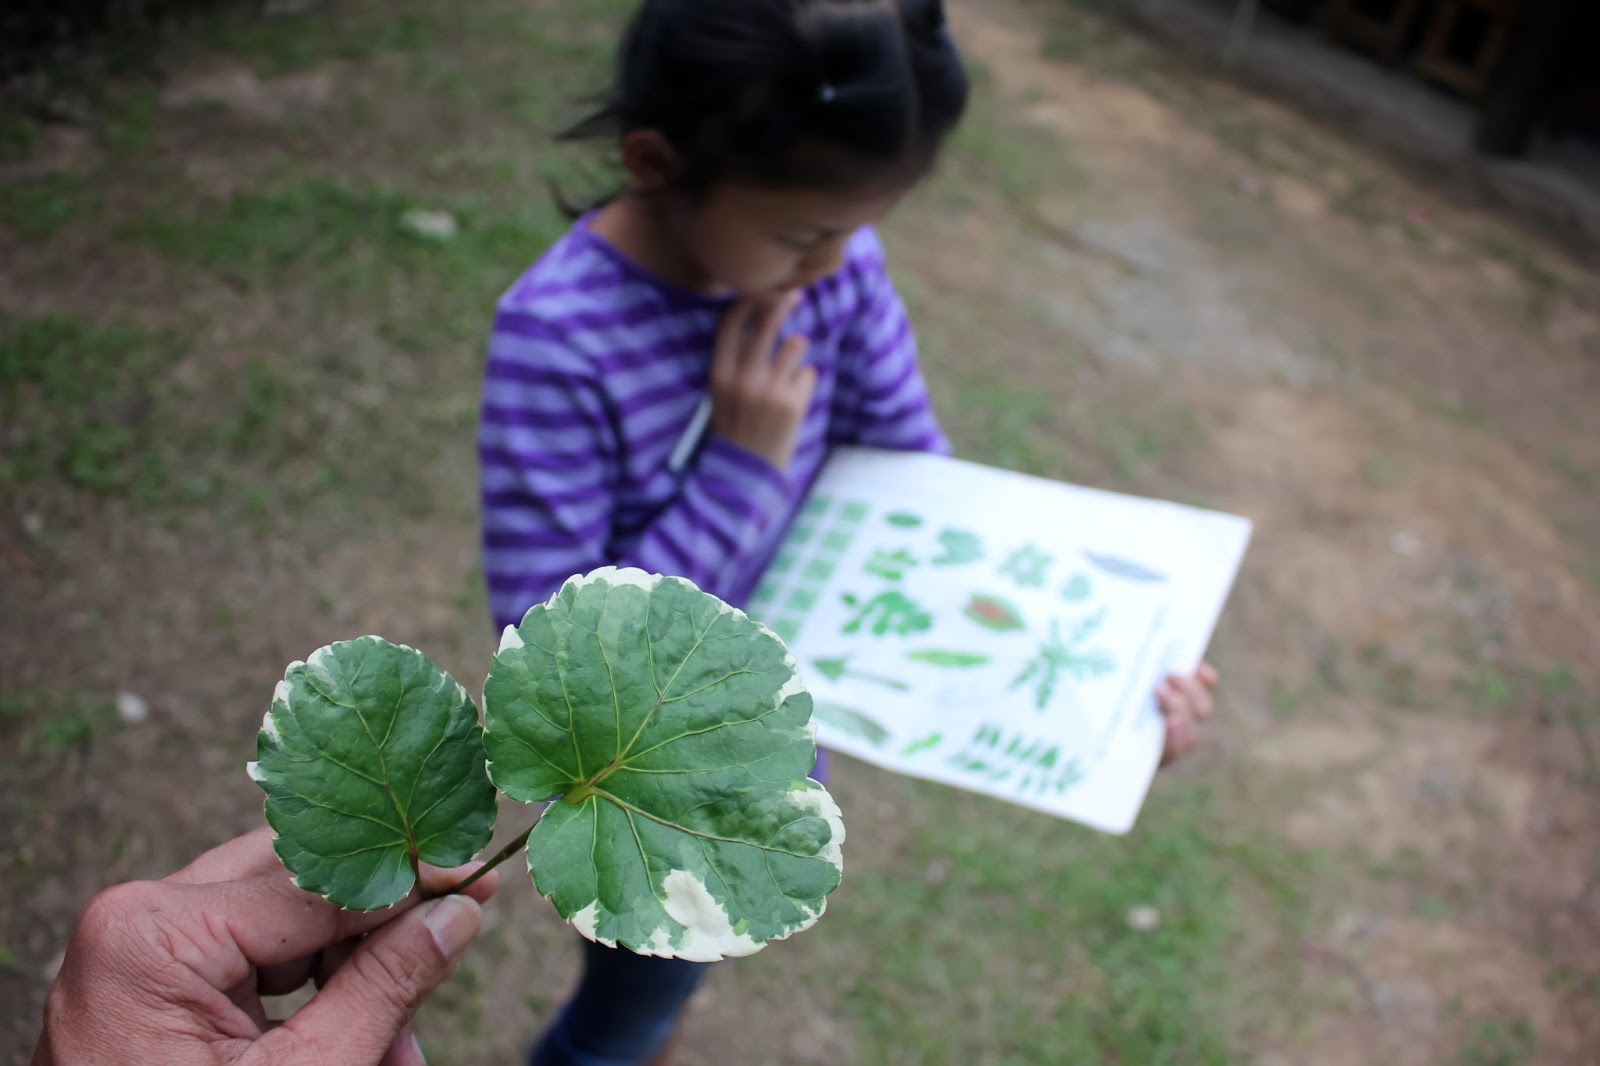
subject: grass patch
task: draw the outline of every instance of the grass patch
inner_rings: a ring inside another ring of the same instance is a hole
[[[104,99],[99,107],[102,117],[102,138],[108,152],[113,158],[122,159],[145,154],[154,142],[159,111],[159,99],[157,91],[152,87],[128,88]]]
[[[456,23],[446,10],[392,13],[369,3],[354,10],[339,11],[317,10],[301,14],[268,18],[240,15],[217,19],[202,31],[202,40],[211,48],[247,61],[262,74],[281,74],[310,68],[334,60],[359,61],[383,52],[424,53],[449,37]]]
[[[0,411],[11,430],[10,446],[0,461],[0,484],[21,484],[56,472],[76,487],[100,494],[158,491],[165,479],[164,463],[155,449],[156,431],[148,418],[158,374],[182,349],[175,339],[127,327],[101,328],[73,317],[18,317],[0,321]]]
[[[1054,0],[1040,11],[1047,20],[1041,50],[1044,58],[1088,69],[1099,75],[1111,75],[1133,80],[1159,67],[1163,60],[1162,52],[1115,20],[1115,0]]]
[[[965,206],[975,187],[1015,208],[1035,203],[1045,194],[1084,196],[1093,189],[1092,171],[1059,130],[1051,130],[1047,135],[1020,118],[998,100],[993,75],[975,59],[969,64],[973,87],[972,119],[957,127],[944,165],[949,174],[936,180],[929,194],[954,209]]]
[[[264,325],[237,339],[232,366],[202,365],[192,392],[208,406],[204,411],[172,410],[178,433],[198,441],[207,462],[186,464],[176,497],[197,501],[220,495],[234,500],[249,528],[263,530],[317,496],[348,498],[354,485],[398,479],[382,502],[414,514],[435,505],[441,490],[428,472],[436,461],[452,461],[471,446],[480,359],[495,296],[567,228],[565,220],[546,197],[505,210],[482,196],[421,198],[390,188],[360,187],[308,177],[241,192],[222,202],[197,203],[147,214],[123,227],[118,239],[147,248],[170,261],[179,278],[192,271],[199,285],[221,279],[246,306],[270,299],[273,313]],[[402,223],[407,210],[418,207],[451,213],[457,232],[447,239],[419,236]],[[407,450],[408,463],[393,463],[395,449]],[[240,463],[253,469],[247,480],[237,476]]]
[[[446,205],[458,220],[459,234],[448,241],[427,240],[406,231],[400,221],[407,208],[421,206],[418,200],[394,189],[358,188],[310,178],[267,191],[244,191],[221,205],[148,215],[125,226],[120,236],[176,261],[198,266],[244,289],[268,290],[292,276],[317,276],[317,291],[342,301],[352,295],[375,300],[394,286],[426,281],[426,287],[412,289],[411,298],[427,306],[431,300],[472,298],[481,319],[494,295],[526,265],[531,255],[555,240],[566,227],[555,206],[542,202],[518,211],[499,211],[478,200]]]
[[[38,126],[35,121],[25,116],[0,110],[0,162],[17,162],[25,160],[33,154],[38,138]]]
[[[26,240],[45,240],[87,215],[87,187],[82,179],[72,176],[51,175],[16,180],[0,186],[0,222]]]
[[[69,749],[83,746],[120,725],[115,710],[106,700],[84,695],[49,695],[34,693],[13,692],[0,694],[0,736],[5,742],[0,748],[8,753],[0,762],[0,778],[12,776],[12,765],[21,770],[30,761]]]
[[[1129,838],[1107,838],[1001,804],[907,783],[920,822],[898,868],[930,871],[920,877],[880,879],[857,873],[849,906],[841,908],[831,934],[873,943],[871,978],[851,990],[846,1005],[871,1043],[860,1061],[939,1063],[983,1061],[1015,1063],[1146,1062],[1186,1066],[1237,1061],[1220,1008],[1229,955],[1243,920],[1241,888],[1267,901],[1254,921],[1290,923],[1301,898],[1297,874],[1257,879],[1263,868],[1280,872],[1296,862],[1261,844],[1241,851],[1220,847],[1207,821],[1213,805],[1206,791],[1168,787]],[[1127,912],[1138,905],[1157,909],[1161,925],[1148,933],[1130,928]]]
[[[1039,390],[1003,384],[961,389],[955,400],[962,409],[957,416],[974,425],[981,455],[984,460],[1000,467],[1041,475],[1059,462],[1042,444],[1050,436],[1048,428],[1054,409],[1051,399]]]
[[[1462,1066],[1517,1066],[1530,1061],[1537,1045],[1532,1024],[1524,1018],[1510,1019],[1487,1019],[1478,1021],[1473,1027],[1462,1047],[1457,1061]]]

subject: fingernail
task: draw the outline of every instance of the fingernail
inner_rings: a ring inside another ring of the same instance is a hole
[[[415,1031],[411,1031],[409,1041],[414,1052],[416,1061],[423,1063],[426,1066],[426,1058]]]
[[[481,910],[477,902],[463,895],[452,895],[428,904],[425,922],[432,936],[443,955],[447,958],[453,959],[462,953],[476,937],[481,926]]]

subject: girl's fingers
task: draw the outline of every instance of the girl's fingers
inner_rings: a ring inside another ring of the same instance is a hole
[[[764,302],[760,312],[760,317],[755,324],[755,336],[751,339],[742,355],[741,364],[747,367],[759,367],[771,365],[777,343],[777,335],[783,324],[798,305],[801,295],[796,289]]]
[[[1166,739],[1163,755],[1163,763],[1169,763],[1187,753],[1195,745],[1196,737],[1192,723],[1187,717],[1179,715],[1168,719]]]
[[[787,381],[796,377],[809,350],[809,339],[804,336],[796,335],[785,340],[779,349],[774,361],[774,371],[779,381]]]
[[[733,305],[726,313],[719,328],[715,344],[711,373],[714,381],[725,383],[736,374],[741,365],[751,321],[757,307],[757,301],[753,299],[743,299]]]
[[[816,371],[813,367],[803,366],[796,370],[793,379],[795,407],[803,416],[809,410],[818,380]]]
[[[1220,675],[1217,669],[1209,663],[1204,663],[1197,672],[1196,677],[1206,688],[1214,688],[1220,683]]]
[[[1209,717],[1213,710],[1213,699],[1209,688],[1197,677],[1179,676],[1170,677],[1163,688],[1172,693],[1172,701],[1183,706],[1190,717],[1203,719]]]

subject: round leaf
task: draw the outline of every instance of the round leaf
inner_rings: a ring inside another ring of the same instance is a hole
[[[539,891],[588,938],[639,953],[704,961],[749,954],[814,924],[841,878],[844,829],[837,806],[824,788],[807,777],[816,759],[811,699],[799,682],[796,662],[771,631],[684,580],[610,568],[571,581],[550,601],[507,630],[484,690],[490,775],[503,792],[526,803],[563,797],[545,812],[527,843],[530,871]]]
[[[250,765],[250,775],[266,793],[266,818],[278,834],[274,848],[299,885],[346,909],[371,910],[391,905],[406,897],[415,882],[415,861],[451,868],[469,860],[489,843],[496,812],[496,793],[485,773],[485,754],[476,709],[466,690],[419,652],[372,637],[329,645],[289,667],[258,735],[258,761]]]

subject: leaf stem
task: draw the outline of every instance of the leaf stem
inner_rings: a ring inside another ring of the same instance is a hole
[[[485,865],[457,884],[436,895],[440,896],[460,894],[496,867],[506,861],[524,847],[534,827],[530,826],[527,830],[512,840],[489,860]]]
[[[418,849],[413,845],[408,851],[408,861],[416,883],[425,899],[430,899],[434,896],[427,888],[423,882]]]

